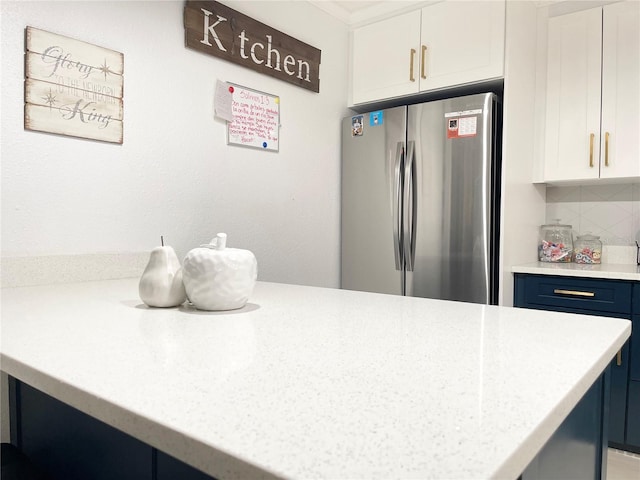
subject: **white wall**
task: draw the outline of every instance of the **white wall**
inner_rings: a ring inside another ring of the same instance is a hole
[[[346,113],[348,27],[306,1],[224,1],[226,5],[322,50],[319,95],[184,47],[183,1],[71,1],[31,2],[1,1],[2,126],[0,139],[2,178],[2,257],[147,252],[160,243],[161,234],[181,257],[222,230],[229,235],[228,246],[251,249],[258,259],[260,280],[338,287],[339,279],[340,120]],[[23,130],[24,28],[29,25],[124,53],[124,145],[117,145]],[[281,96],[280,153],[272,153],[226,145],[224,122],[213,118],[213,95],[216,78]]]
[[[502,273],[500,292],[500,305],[513,305],[513,275],[510,270],[512,266],[536,261],[538,228],[545,220],[545,186],[532,184],[534,161],[535,115],[537,12],[536,3],[508,0],[507,4],[503,136],[503,189],[501,225]]]
[[[555,219],[560,219],[564,223],[572,225],[575,236],[590,233],[599,236],[604,245],[625,246],[635,246],[635,240],[640,237],[640,184],[613,184],[611,185],[591,185],[577,186],[547,187],[546,223],[553,223]]]

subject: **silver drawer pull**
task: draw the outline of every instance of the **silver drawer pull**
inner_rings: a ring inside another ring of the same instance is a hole
[[[554,294],[567,295],[577,296],[588,297],[594,297],[596,293],[592,292],[576,291],[572,290],[556,289],[554,289]]]

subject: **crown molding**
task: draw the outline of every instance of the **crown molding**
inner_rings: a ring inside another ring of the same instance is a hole
[[[445,0],[433,0],[429,1],[421,0],[388,0],[351,12],[332,0],[307,0],[308,2],[351,27],[355,28],[393,16],[444,1]],[[610,3],[615,3],[621,0],[506,0],[507,2],[526,1],[532,2],[539,8],[548,7],[555,11],[581,10]]]
[[[332,1],[322,0],[307,0],[308,2],[332,16],[345,23],[350,25],[350,12],[343,8],[338,5]]]
[[[331,0],[306,0],[310,3],[348,25],[352,27],[362,25],[386,18],[397,14],[412,10],[425,5],[436,3],[443,0],[432,1],[400,0],[393,0],[383,1],[377,4],[358,10],[354,12],[350,12]]]

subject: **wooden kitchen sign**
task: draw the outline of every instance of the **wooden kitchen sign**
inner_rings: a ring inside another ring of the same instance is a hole
[[[118,52],[31,27],[26,28],[25,91],[25,106],[24,129],[52,133],[123,144],[123,54]]]
[[[212,55],[315,92],[319,92],[319,70],[321,54],[320,50],[285,34],[215,1],[194,1],[188,0],[185,5],[184,14],[185,41],[187,47]]]

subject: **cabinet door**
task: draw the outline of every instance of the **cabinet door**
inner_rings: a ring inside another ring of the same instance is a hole
[[[627,342],[616,356],[615,356],[610,365],[610,398],[609,421],[609,429],[608,438],[610,442],[621,444],[625,443],[626,408],[627,404],[629,369],[629,343]]]
[[[640,4],[636,0],[608,5],[603,8],[602,96],[602,133],[601,178],[636,177],[640,176],[640,28]]]
[[[12,433],[12,438],[23,453],[37,466],[55,480],[150,480],[154,478],[152,464],[152,447],[22,382],[16,382],[16,393],[17,431]]]
[[[418,91],[418,71],[420,28],[420,11],[413,11],[390,19],[355,29],[352,38],[352,80],[353,102],[355,104],[410,94]]]
[[[155,480],[215,480],[214,478],[162,452],[157,451],[156,460],[156,475]]]
[[[601,66],[601,25],[602,9],[598,8],[551,18],[548,24],[548,54],[545,150],[545,181],[590,179],[599,177]]]
[[[627,443],[637,448],[640,448],[640,381],[629,381],[629,395],[627,421]]]
[[[505,5],[503,1],[446,1],[422,8],[420,84],[420,91],[430,90],[500,77],[504,76]]]
[[[632,317],[631,358],[630,377],[633,380],[640,382],[640,314],[637,314]],[[640,286],[636,286],[635,289],[640,291]]]

